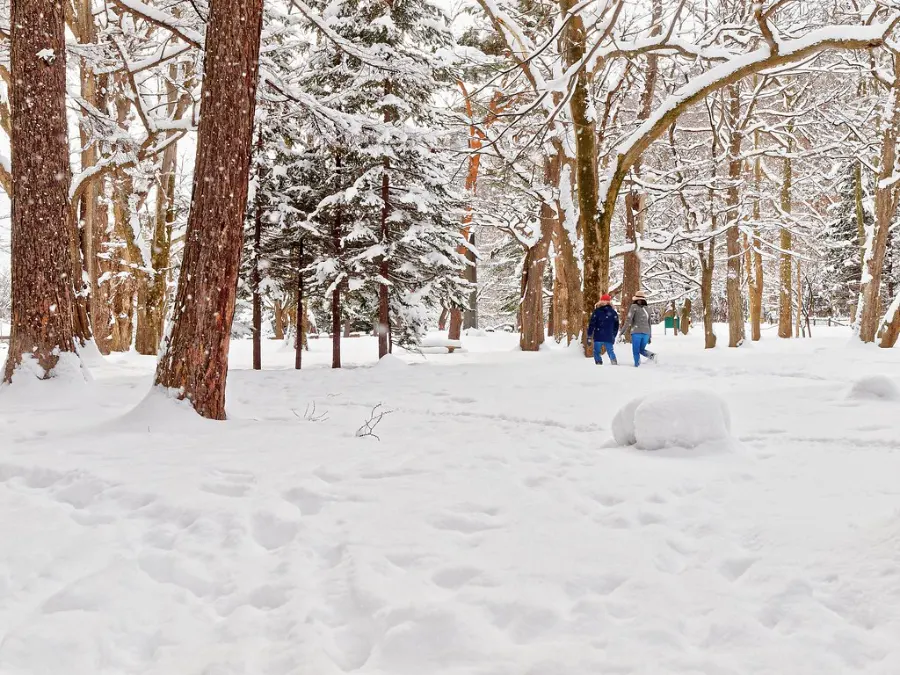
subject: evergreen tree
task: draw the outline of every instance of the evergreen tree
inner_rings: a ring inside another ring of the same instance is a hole
[[[851,306],[855,302],[861,271],[861,250],[862,242],[859,235],[859,218],[862,214],[864,226],[869,227],[872,222],[872,215],[864,207],[864,197],[862,181],[858,179],[859,170],[855,163],[847,167],[846,173],[840,185],[842,198],[834,219],[827,229],[825,261],[826,278],[830,280],[828,291],[831,296],[831,303],[840,313],[849,315]]]
[[[309,218],[309,227],[323,241],[331,241],[314,263],[315,276],[320,287],[344,289],[355,312],[370,311],[377,296],[380,325],[386,323],[393,341],[414,344],[440,305],[465,305],[466,285],[459,275],[465,261],[458,252],[461,202],[453,186],[454,158],[447,150],[446,121],[440,119],[433,103],[446,78],[452,39],[442,14],[430,0],[348,0],[328,3],[330,26],[339,36],[361,49],[347,49],[331,40],[323,41],[310,56],[309,73],[302,85],[325,105],[355,118],[354,128],[340,130],[322,147],[326,171],[321,174],[329,193]]]

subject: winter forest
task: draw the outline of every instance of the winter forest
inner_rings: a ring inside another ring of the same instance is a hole
[[[900,672],[900,595],[891,579],[900,563],[898,463],[900,335],[900,1],[883,0],[0,0],[0,490],[0,541],[21,543],[0,554],[0,672],[11,675],[124,673],[473,675],[582,673],[725,674]]]

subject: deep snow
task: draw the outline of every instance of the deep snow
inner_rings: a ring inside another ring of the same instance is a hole
[[[345,340],[346,370],[328,370],[330,343],[313,340],[307,371],[293,372],[291,351],[268,342],[262,373],[251,372],[249,343],[234,344],[227,423],[204,422],[159,396],[146,397],[154,360],[130,355],[90,360],[92,381],[77,386],[60,382],[0,391],[0,672],[4,675],[333,675],[349,672],[390,675],[757,674],[900,674],[900,402],[852,397],[853,384],[876,374],[899,380],[900,351],[849,345],[849,333],[818,328],[813,340],[778,341],[769,330],[762,342],[736,350],[702,351],[702,336],[654,338],[661,365],[598,367],[565,348],[527,355],[514,351],[516,336],[494,334],[464,339],[464,354],[411,356],[371,369],[377,346],[369,337]],[[637,397],[686,388],[721,396],[730,410],[732,440],[698,454],[672,448],[651,452],[614,445],[610,424],[618,409]],[[381,442],[356,432],[379,402],[390,412],[376,428]]]

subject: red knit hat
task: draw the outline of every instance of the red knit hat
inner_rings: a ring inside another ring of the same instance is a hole
[[[603,294],[600,299],[601,301],[606,302],[611,302],[612,299],[610,294]]]

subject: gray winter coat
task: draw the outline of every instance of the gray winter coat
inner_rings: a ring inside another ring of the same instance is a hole
[[[631,333],[640,333],[651,334],[651,327],[650,316],[648,308],[633,303],[630,308],[626,319],[625,326],[630,327]]]

